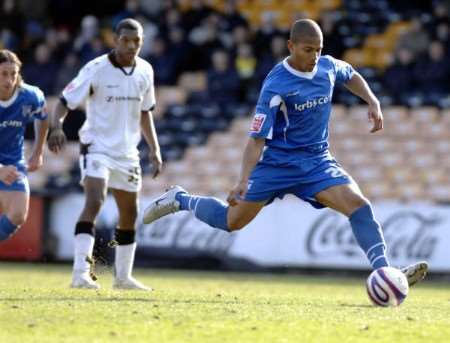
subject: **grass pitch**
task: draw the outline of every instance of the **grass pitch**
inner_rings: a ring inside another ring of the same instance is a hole
[[[143,282],[155,288],[156,292],[148,293],[133,291],[115,291],[111,289],[111,276],[109,271],[102,273],[99,280],[104,288],[99,291],[69,289],[70,266],[15,264],[2,263],[0,267],[0,342],[155,342],[159,343],[180,342],[228,342],[263,343],[282,342],[434,342],[450,342],[450,284],[445,282],[435,283],[427,281],[414,287],[403,305],[398,308],[376,308],[370,305],[365,292],[364,278],[341,278],[198,272],[181,272],[154,270],[137,270],[136,275]]]

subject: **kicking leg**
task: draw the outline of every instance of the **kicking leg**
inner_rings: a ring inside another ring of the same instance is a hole
[[[259,202],[243,201],[238,201],[237,205],[231,206],[216,198],[191,195],[179,186],[175,186],[152,202],[145,211],[143,221],[147,224],[152,222],[166,215],[182,210],[192,211],[197,218],[202,221],[215,228],[227,231],[233,231],[241,229],[253,219],[265,205],[266,201]]]

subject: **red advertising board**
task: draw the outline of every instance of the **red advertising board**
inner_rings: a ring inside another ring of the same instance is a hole
[[[43,199],[38,197],[31,197],[30,202],[30,206],[27,221],[12,237],[7,240],[0,243],[0,259],[5,260],[16,260],[33,261],[38,260],[41,258],[43,250],[43,229],[44,207]]]

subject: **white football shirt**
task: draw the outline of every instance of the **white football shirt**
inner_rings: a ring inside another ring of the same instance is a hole
[[[154,78],[152,66],[140,57],[136,57],[136,64],[132,67],[120,67],[115,60],[113,53],[101,56],[87,63],[80,71],[76,78],[71,81],[61,93],[66,102],[66,106],[72,110],[84,104],[86,105],[86,119],[79,132],[80,142],[84,144],[91,144],[88,152],[105,154],[116,158],[139,159],[137,146],[141,138],[141,131],[140,127],[141,111],[151,111],[155,105]]]

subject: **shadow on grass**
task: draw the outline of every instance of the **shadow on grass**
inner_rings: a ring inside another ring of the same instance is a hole
[[[139,297],[133,298],[111,297],[104,297],[98,296],[96,297],[28,297],[10,297],[12,298],[4,297],[0,297],[0,302],[8,303],[13,302],[47,302],[54,303],[75,301],[76,302],[142,302],[156,304],[178,304],[176,303],[185,304],[222,304],[226,305],[233,304],[243,304],[239,301],[213,300],[173,300],[155,299]]]
[[[375,306],[368,304],[352,304],[342,303],[337,306],[342,307],[360,308],[372,308]]]

